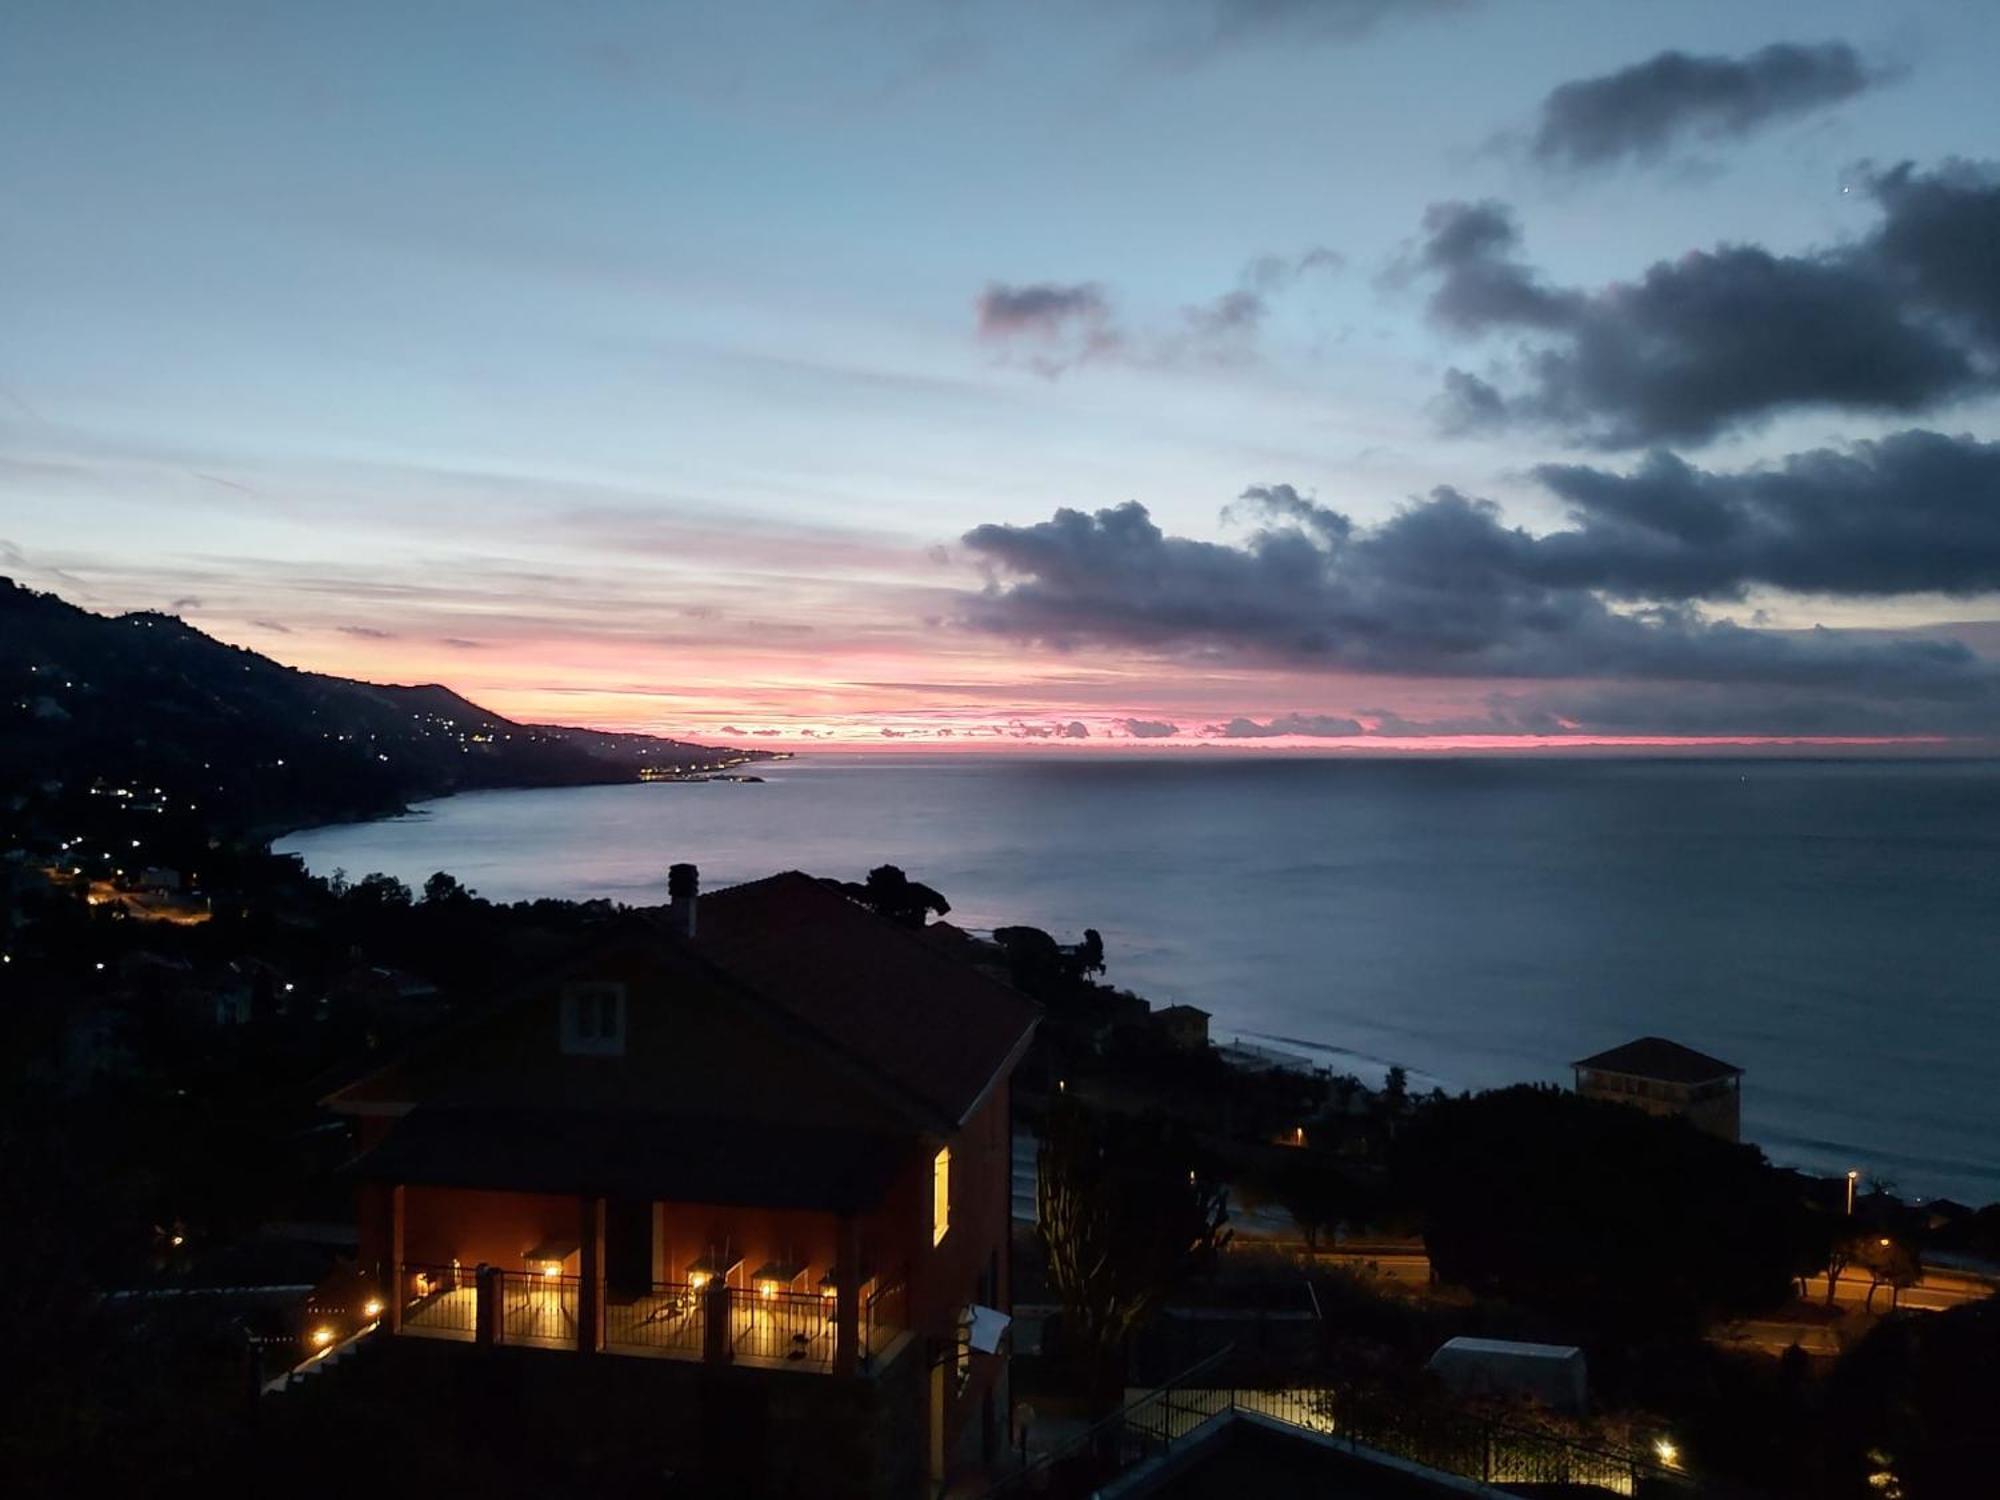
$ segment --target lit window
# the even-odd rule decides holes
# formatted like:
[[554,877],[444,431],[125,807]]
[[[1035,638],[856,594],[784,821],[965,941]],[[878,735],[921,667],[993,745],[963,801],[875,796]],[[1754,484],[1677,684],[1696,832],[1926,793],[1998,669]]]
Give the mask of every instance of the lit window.
[[941,1244],[949,1228],[950,1193],[950,1150],[946,1148],[938,1150],[933,1162],[933,1245]]

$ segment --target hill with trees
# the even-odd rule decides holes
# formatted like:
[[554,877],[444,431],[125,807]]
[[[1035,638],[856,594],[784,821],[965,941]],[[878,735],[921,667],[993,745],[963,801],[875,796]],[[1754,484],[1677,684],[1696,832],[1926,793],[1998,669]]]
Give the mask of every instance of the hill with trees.
[[105,800],[147,815],[151,832],[190,818],[210,833],[254,836],[291,826],[391,814],[414,800],[471,789],[625,782],[645,771],[707,771],[769,756],[763,752],[697,745],[669,739],[513,722],[436,685],[379,685],[290,668],[247,649],[223,644],[171,615],[146,611],[105,617],[0,578],[0,784],[14,794],[15,816],[31,801],[58,828],[92,826]]

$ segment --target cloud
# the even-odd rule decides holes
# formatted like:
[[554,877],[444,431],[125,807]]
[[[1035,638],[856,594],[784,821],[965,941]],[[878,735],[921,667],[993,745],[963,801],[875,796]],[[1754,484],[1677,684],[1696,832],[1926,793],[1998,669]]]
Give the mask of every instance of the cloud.
[[1365,733],[1363,725],[1353,718],[1327,715],[1306,715],[1292,713],[1275,716],[1265,722],[1238,716],[1220,724],[1207,725],[1201,731],[1204,737],[1234,739],[1291,736],[1322,738],[1344,738]]
[[2000,379],[2000,179],[1990,167],[1955,163],[1928,175],[1906,165],[1858,178],[1882,217],[1863,239],[1799,255],[1778,255],[1757,246],[1721,246],[1652,265],[1638,281],[1590,291],[1553,286],[1519,257],[1520,234],[1510,210],[1497,202],[1435,204],[1426,214],[1422,241],[1398,274],[1435,280],[1429,313],[1446,330],[1465,337],[1511,332],[1523,340],[1512,390],[1456,369],[1446,378],[1446,425],[1464,428],[1514,422],[1552,427],[1587,447],[1624,448],[1671,441],[1698,442],[1799,406],[1910,415],[1994,390]]
[[1262,41],[1356,41],[1390,22],[1453,12],[1467,8],[1477,0],[1177,0],[1144,0],[1150,17],[1171,27],[1170,54],[1186,58],[1229,47]]
[[1208,300],[1181,308],[1179,325],[1132,332],[1118,325],[1108,296],[1100,283],[990,283],[975,301],[977,335],[987,343],[1026,351],[1026,364],[1051,379],[1080,364],[1114,358],[1141,366],[1168,366],[1190,360],[1237,362],[1248,359],[1273,301],[1308,275],[1338,271],[1345,263],[1340,253],[1321,245],[1293,254],[1263,254],[1248,262],[1238,274],[1236,287]]
[[[1693,476],[1694,502],[1668,482],[1666,500],[1619,488],[1615,477],[1582,470],[1551,476],[1581,498],[1578,524],[1543,538],[1506,525],[1495,505],[1443,487],[1375,527],[1338,526],[1276,506],[1267,524],[1238,545],[1165,535],[1136,501],[1090,514],[1066,508],[1037,524],[978,526],[963,541],[989,568],[989,586],[962,599],[958,619],[965,627],[1064,649],[1101,645],[1203,660],[1359,674],[1775,685],[1883,699],[1967,705],[2000,721],[2000,675],[1958,640],[1872,640],[1826,629],[1794,636],[1709,617],[1693,602],[1779,572],[1901,590],[1898,580],[1867,580],[1838,559],[1873,535],[1866,524],[1834,546],[1807,523],[1813,503],[1799,483],[1872,484],[1910,464],[1950,466],[1962,457],[1950,440],[1922,434],[1841,454],[1807,454],[1779,472],[1774,494],[1761,476]],[[1941,500],[1926,541],[1912,539],[1904,517],[1879,516],[1877,530],[1895,531],[1900,580],[1919,590],[1973,577],[1953,558],[1948,500]],[[1737,573],[1680,577],[1675,531],[1701,520],[1700,502],[1723,509],[1723,525],[1739,538]],[[1631,482],[1657,484],[1660,476],[1643,467]],[[1987,449],[1970,444],[1973,461],[1991,461]],[[1615,609],[1607,594],[1638,602]]]
[[1542,465],[1535,477],[1571,506],[1574,528],[1541,539],[1541,578],[1576,584],[1630,598],[1735,599],[1753,586],[1854,597],[1881,597],[1931,592],[1963,596],[2000,592],[2000,444],[1912,429],[1877,440],[1792,455],[1777,465],[1729,473],[1702,470],[1665,451],[1653,451],[1629,475],[1576,465]]
[[1180,731],[1179,725],[1168,721],[1128,718],[1121,721],[1121,726],[1128,735],[1137,738],[1164,738],[1176,736]]
[[1090,730],[1082,721],[1071,721],[1061,727],[1058,733],[1058,737],[1072,739],[1084,739],[1090,737]]
[[370,627],[347,625],[339,625],[334,628],[343,634],[362,639],[379,640],[396,639],[395,633]]
[[292,633],[290,627],[277,622],[266,619],[253,619],[250,623],[256,628],[270,632],[288,635]]
[[1844,101],[1891,75],[1869,67],[1849,44],[1831,41],[1820,45],[1774,44],[1740,58],[1664,51],[1648,60],[1605,75],[1564,83],[1545,97],[1530,148],[1534,160],[1546,167],[1569,170],[1601,167],[1625,160],[1656,161],[1687,138],[1709,141],[1744,138],[1771,124]]
[[200,597],[192,596],[183,596],[173,599],[168,606],[168,612],[172,614],[179,614],[185,611],[203,608],[203,601]]
[[487,644],[481,641],[462,637],[447,636],[440,638],[440,643],[448,647],[459,650],[476,650],[487,649]]

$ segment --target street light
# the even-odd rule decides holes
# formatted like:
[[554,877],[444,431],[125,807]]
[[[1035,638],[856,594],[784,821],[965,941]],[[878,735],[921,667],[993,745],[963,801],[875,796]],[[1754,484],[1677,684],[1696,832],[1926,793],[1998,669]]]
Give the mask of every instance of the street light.
[[1859,1175],[1858,1170],[1851,1169],[1846,1172],[1846,1214],[1851,1217],[1855,1210],[1855,1203],[1856,1185]]

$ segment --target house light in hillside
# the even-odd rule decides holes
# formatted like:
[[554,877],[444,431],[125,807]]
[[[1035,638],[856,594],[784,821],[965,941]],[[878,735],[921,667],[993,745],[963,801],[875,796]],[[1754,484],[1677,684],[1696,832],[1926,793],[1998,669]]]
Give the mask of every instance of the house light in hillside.
[[950,1188],[950,1151],[946,1146],[938,1151],[933,1160],[933,1246],[941,1244],[949,1230]]

